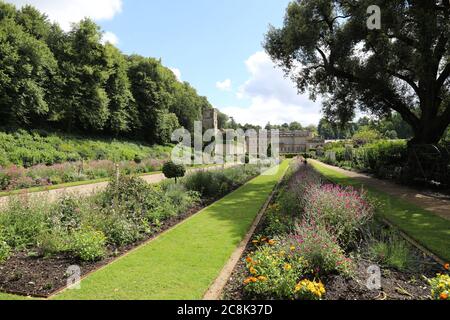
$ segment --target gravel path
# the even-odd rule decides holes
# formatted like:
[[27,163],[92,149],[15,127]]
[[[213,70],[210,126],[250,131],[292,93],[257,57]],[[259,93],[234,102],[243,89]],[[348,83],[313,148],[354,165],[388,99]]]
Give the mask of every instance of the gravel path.
[[357,180],[365,185],[369,186],[404,200],[436,214],[450,221],[450,200],[440,199],[421,193],[414,189],[396,184],[389,181],[382,180],[365,175],[329,165],[311,159],[310,161],[319,163],[324,166]]
[[[104,190],[107,186],[109,182],[102,182],[100,183],[89,184],[78,186],[70,187],[39,192],[30,193],[29,196],[32,197],[39,197],[46,196],[50,201],[54,201],[63,194],[67,193],[81,195],[88,195]],[[166,179],[164,175],[161,173],[159,174],[153,174],[141,176],[143,180],[150,184],[155,184],[160,182]],[[224,167],[220,165],[206,168],[197,168],[189,170],[188,173],[203,170],[218,170]],[[0,206],[3,206],[8,203],[8,200],[12,197],[16,197],[21,195],[11,195],[13,196],[1,197],[0,200]],[[235,165],[226,165],[225,168],[231,167]]]

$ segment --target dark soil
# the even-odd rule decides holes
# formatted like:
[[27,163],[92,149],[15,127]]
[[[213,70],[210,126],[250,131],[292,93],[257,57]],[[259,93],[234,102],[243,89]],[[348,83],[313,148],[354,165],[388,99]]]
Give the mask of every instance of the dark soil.
[[429,258],[424,257],[420,262],[422,267],[421,270],[400,271],[390,268],[381,267],[382,276],[381,281],[381,290],[370,290],[366,287],[369,276],[367,271],[369,267],[377,264],[366,260],[358,259],[356,274],[353,279],[348,279],[342,276],[332,276],[324,280],[327,290],[326,299],[329,300],[430,300],[430,286],[423,277],[424,275],[430,278],[435,276],[438,270],[438,265]]
[[82,277],[108,264],[117,258],[135,248],[149,241],[198,212],[213,201],[209,201],[192,208],[187,212],[167,220],[163,223],[162,227],[141,241],[130,245],[118,247],[108,247],[108,256],[104,259],[98,262],[86,263],[65,254],[51,256],[46,258],[38,255],[32,252],[20,252],[14,255],[4,263],[0,264],[0,291],[6,293],[20,295],[46,298],[58,291],[64,288],[67,284],[67,269],[71,266],[75,265],[80,267]]
[[[399,271],[394,269],[381,267],[382,277],[381,286],[382,290],[369,290],[366,285],[369,276],[367,271],[370,266],[378,264],[362,259],[357,259],[357,268],[355,277],[351,279],[338,275],[330,276],[322,279],[327,291],[325,298],[327,300],[426,300],[430,299],[430,287],[423,277],[423,274],[429,278],[434,277],[439,271],[442,272],[442,267],[429,257],[425,256],[417,250],[414,250],[417,260],[417,265],[411,271]],[[243,282],[249,275],[246,267],[245,258],[256,249],[251,243],[247,248],[224,289],[223,300],[250,300],[254,298],[245,294]]]

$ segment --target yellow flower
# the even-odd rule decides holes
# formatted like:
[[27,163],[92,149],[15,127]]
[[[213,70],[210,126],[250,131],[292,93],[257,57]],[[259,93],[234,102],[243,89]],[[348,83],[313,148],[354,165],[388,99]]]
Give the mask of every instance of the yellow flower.
[[292,266],[289,264],[285,264],[284,266],[284,270],[287,271],[288,271],[292,270]]
[[248,285],[248,284],[257,282],[258,280],[254,277],[250,277],[248,278],[244,281],[244,285]]
[[320,299],[325,295],[326,291],[324,285],[320,282],[313,282],[308,280],[304,280],[299,283],[296,286],[294,290],[295,293],[305,290],[309,291],[310,293]]
[[267,277],[263,276],[259,276],[261,277],[258,277],[258,281],[259,280],[263,282],[267,281]]
[[290,249],[291,251],[295,251],[296,249],[296,247],[295,246],[291,246]]
[[270,240],[269,239],[268,244],[272,246],[276,244],[276,241],[274,240]]
[[256,275],[257,273],[256,269],[254,267],[250,267],[250,269],[249,269],[251,274]]

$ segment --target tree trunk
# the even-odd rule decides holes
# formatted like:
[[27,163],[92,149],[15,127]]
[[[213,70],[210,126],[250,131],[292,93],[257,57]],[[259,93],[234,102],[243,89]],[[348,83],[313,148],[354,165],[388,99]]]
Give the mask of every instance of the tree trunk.
[[439,123],[435,117],[434,121],[427,122],[422,119],[421,124],[417,127],[413,127],[414,133],[414,138],[410,141],[410,145],[425,144],[438,144],[441,140],[445,133],[447,129],[449,124]]

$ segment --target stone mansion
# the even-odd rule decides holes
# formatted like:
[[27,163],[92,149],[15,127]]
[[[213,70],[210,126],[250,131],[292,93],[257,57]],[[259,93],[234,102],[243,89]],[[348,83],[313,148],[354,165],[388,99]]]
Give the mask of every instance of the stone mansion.
[[[279,138],[279,148],[280,146],[279,154],[297,154],[307,152],[311,149],[315,149],[324,145],[325,141],[322,139],[314,136],[312,132],[308,131],[280,131]],[[219,132],[218,123],[218,111],[215,109],[210,109],[203,112],[203,130],[213,129]],[[247,143],[247,151],[248,149],[248,141]]]

